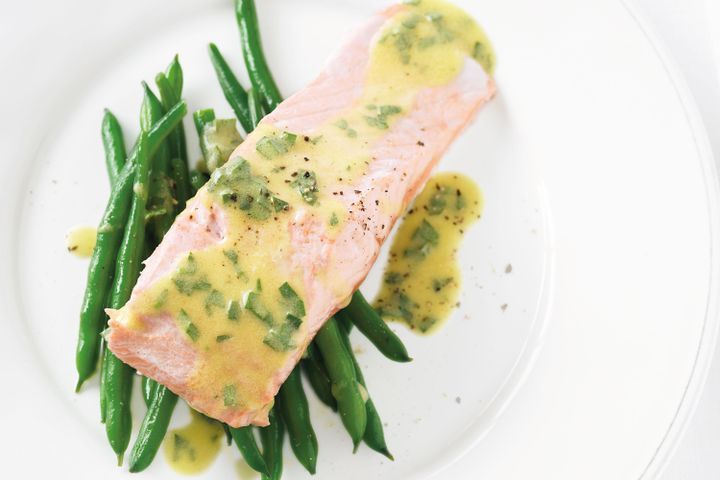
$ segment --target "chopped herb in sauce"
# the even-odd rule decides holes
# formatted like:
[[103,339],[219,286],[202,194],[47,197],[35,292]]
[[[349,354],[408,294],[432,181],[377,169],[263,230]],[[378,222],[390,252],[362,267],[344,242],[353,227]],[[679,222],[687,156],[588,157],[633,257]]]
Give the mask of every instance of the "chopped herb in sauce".
[[254,291],[249,293],[246,300],[245,307],[248,310],[260,320],[267,324],[271,326],[274,324],[274,320],[271,314],[264,304],[261,298],[259,293]]
[[391,105],[381,105],[383,106],[368,105],[366,109],[374,111],[375,115],[373,116],[365,116],[366,123],[372,127],[380,129],[385,129],[389,128],[388,121],[388,117],[399,114],[403,111],[399,106]]
[[223,400],[224,406],[228,407],[232,407],[236,406],[236,389],[235,385],[230,384],[223,387]]
[[314,172],[300,169],[291,184],[298,192],[306,203],[313,206],[316,202],[318,197],[318,187],[316,175]]
[[236,300],[232,300],[228,303],[227,310],[227,314],[228,320],[233,321],[239,320],[240,312],[240,307],[239,302],[235,301]]
[[195,449],[192,447],[190,442],[178,433],[174,433],[173,438],[173,451],[172,458],[175,462],[179,461],[181,456],[186,456],[191,462],[195,462],[196,454]]
[[204,304],[206,312],[210,315],[212,314],[212,307],[223,308],[225,307],[225,296],[219,291],[214,289],[206,296]]
[[409,247],[404,250],[403,254],[407,257],[413,257],[419,259],[426,257],[432,247],[437,246],[439,239],[439,235],[437,231],[427,220],[423,219],[421,223],[414,232],[411,238],[412,242],[410,243]]
[[231,335],[223,334],[224,335],[220,335],[216,336],[216,341],[217,343],[221,343],[226,341],[232,338],[232,336]]
[[189,336],[193,342],[197,341],[200,336],[200,333],[195,324],[191,320],[189,316],[185,310],[181,309],[178,315],[178,321],[181,327],[185,332]]
[[271,135],[263,136],[256,144],[256,149],[261,155],[267,159],[271,159],[281,155],[286,154],[295,143],[297,135],[287,132],[283,132],[278,135]]
[[337,226],[339,222],[339,220],[335,212],[334,211],[331,215],[329,222],[329,225],[332,226]]
[[265,220],[273,214],[287,209],[288,203],[273,195],[269,190],[263,177],[252,175],[250,164],[246,160],[243,159],[227,167],[216,169],[208,183],[208,191],[219,196],[225,205],[233,205],[247,213],[248,216],[256,220]]
[[284,282],[279,288],[283,301],[284,306],[288,309],[290,313],[299,317],[305,316],[305,309],[303,300],[302,300],[287,282]]
[[163,307],[165,304],[167,300],[169,293],[168,289],[164,289],[158,296],[154,304],[153,305],[155,309],[159,309]]
[[176,275],[172,277],[172,281],[178,291],[184,295],[190,296],[199,291],[206,291],[211,289],[211,284],[209,283],[204,275],[199,275],[197,264],[191,252],[179,269]]
[[284,323],[278,327],[272,327],[268,332],[263,341],[267,346],[276,351],[287,351],[292,349],[296,346],[292,340],[292,335],[299,327],[302,323],[301,319],[291,314],[288,314]]
[[445,287],[450,284],[454,280],[453,277],[447,277],[445,278],[437,278],[432,280],[432,287],[433,291],[438,292],[439,292]]

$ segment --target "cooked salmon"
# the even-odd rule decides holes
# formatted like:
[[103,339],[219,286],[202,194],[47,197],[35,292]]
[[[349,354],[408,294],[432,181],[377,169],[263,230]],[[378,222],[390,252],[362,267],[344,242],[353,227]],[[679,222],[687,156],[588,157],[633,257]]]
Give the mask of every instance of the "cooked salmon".
[[266,425],[275,394],[323,323],[345,304],[367,275],[394,224],[452,142],[494,94],[492,49],[483,32],[466,13],[439,0],[421,0],[393,6],[370,18],[340,48],[312,83],[279,105],[233,153],[228,163],[214,172],[210,181],[187,205],[157,249],[150,256],[128,303],[121,310],[109,310],[108,346],[117,357],[184,398],[193,408],[233,426]]

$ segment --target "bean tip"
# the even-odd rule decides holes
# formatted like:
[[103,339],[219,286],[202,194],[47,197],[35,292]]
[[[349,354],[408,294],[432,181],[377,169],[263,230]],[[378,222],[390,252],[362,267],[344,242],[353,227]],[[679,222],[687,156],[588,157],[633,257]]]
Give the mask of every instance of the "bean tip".
[[394,461],[394,457],[389,450],[385,449],[383,449],[379,451],[379,452],[391,461]]
[[124,453],[119,453],[121,454],[117,454],[117,466],[120,467],[122,466],[124,457]]
[[85,381],[81,378],[79,378],[76,384],[75,389],[75,393],[79,393],[80,390],[84,382]]

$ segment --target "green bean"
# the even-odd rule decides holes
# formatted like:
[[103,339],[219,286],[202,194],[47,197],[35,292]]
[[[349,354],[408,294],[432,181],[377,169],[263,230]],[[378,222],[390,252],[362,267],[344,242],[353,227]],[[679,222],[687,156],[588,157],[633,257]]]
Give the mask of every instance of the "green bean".
[[153,392],[153,397],[139,430],[137,437],[130,454],[129,471],[134,473],[142,471],[150,465],[157,453],[161,445],[167,431],[172,414],[178,399],[176,395],[164,386],[159,385]]
[[[147,132],[151,129],[153,124],[164,116],[165,110],[161,102],[147,84],[144,80],[141,84],[144,92],[143,100],[140,112],[140,125],[142,131]],[[164,141],[158,148],[152,159],[152,171],[167,172],[169,165],[169,152],[167,146],[167,141]],[[168,138],[172,135],[171,131]]]
[[353,353],[348,334],[344,333],[342,338],[346,348],[349,352],[354,366],[358,382],[366,389],[367,399],[365,403],[367,418],[367,425],[363,437],[363,441],[372,449],[382,454],[391,460],[395,460],[393,456],[388,450],[384,436],[383,425],[375,406],[367,391],[367,387],[359,364]]
[[248,102],[250,114],[251,121],[254,130],[255,129],[264,115],[261,98],[259,93],[257,89],[253,87],[248,90]]
[[318,452],[318,445],[316,436],[310,420],[309,409],[306,396],[303,388],[299,369],[295,368],[282,385],[276,399],[276,403],[279,407],[289,436],[291,447],[296,457],[309,473],[314,474],[316,469],[316,464]]
[[209,176],[206,174],[197,170],[192,170],[190,173],[190,181],[192,190],[192,194],[195,195],[200,188],[202,188],[209,179]]
[[[98,229],[97,241],[89,264],[86,288],[80,314],[80,323],[76,353],[76,368],[78,373],[77,392],[81,387],[84,381],[92,375],[96,368],[100,349],[100,333],[104,328],[106,316],[104,312],[114,271],[114,264],[128,214],[137,154],[137,143],[113,185],[108,203]],[[148,154],[154,153],[160,144],[186,113],[186,105],[182,101],[174,107],[147,133]]]
[[275,407],[269,411],[270,424],[266,427],[260,428],[260,435],[264,458],[269,471],[269,475],[263,475],[261,480],[281,480],[283,466],[282,457],[283,443],[285,431],[281,415],[277,412]]
[[[115,309],[120,308],[127,302],[139,274],[144,247],[145,227],[144,222],[149,183],[150,155],[146,132],[142,132],[138,142],[137,165],[133,190],[133,198],[128,221],[118,253],[110,307]],[[109,441],[118,458],[118,465],[122,464],[122,458],[130,440],[132,419],[130,408],[130,398],[132,389],[133,369],[119,360],[110,350],[106,348],[103,362],[106,423],[106,433]]]
[[126,150],[121,127],[116,117],[109,109],[105,109],[101,127],[101,135],[105,154],[106,166],[109,179],[112,186],[126,159]]
[[319,331],[315,338],[316,343],[320,350],[329,376],[332,382],[332,393],[336,400],[343,424],[350,435],[356,451],[365,431],[367,422],[366,406],[357,379],[351,356],[342,339],[342,334],[335,319],[331,317]]
[[268,112],[272,112],[283,99],[273,78],[264,55],[262,45],[254,0],[235,0],[235,6],[236,18],[239,29],[241,46],[245,63],[252,85],[262,96]]
[[335,399],[332,394],[331,383],[321,357],[315,344],[311,343],[308,347],[306,353],[306,358],[302,360],[302,367],[313,389],[320,400],[334,411],[337,411],[337,404]]
[[352,322],[375,346],[383,355],[392,360],[399,362],[408,362],[413,359],[409,357],[405,347],[397,335],[393,332],[369,303],[365,299],[359,290],[353,294],[350,304],[342,310],[348,315]]
[[247,134],[253,130],[251,122],[247,93],[241,85],[224,58],[215,44],[209,43],[209,55],[225,98],[233,110],[238,120]]
[[171,86],[176,93],[178,101],[181,99],[183,87],[184,78],[182,69],[180,64],[178,55],[176,54],[170,64],[167,68],[165,74]]
[[[163,210],[166,214],[154,215],[151,220],[152,230],[155,240],[159,242],[172,224],[175,216],[173,210],[175,202],[168,184],[170,161],[170,150],[167,145],[175,130],[168,135],[168,140],[162,143],[153,157],[150,181],[150,187],[149,204],[152,210]],[[140,116],[140,126],[143,131],[148,131],[157,120],[163,116],[165,110],[161,102],[155,95],[146,83],[142,82],[144,96]]]
[[349,316],[344,309],[342,309],[335,313],[335,317],[341,330],[346,334],[349,334],[352,330],[353,326],[354,326]]
[[154,380],[147,377],[143,376],[141,380],[141,388],[145,404],[149,408],[157,392],[159,384]]
[[236,428],[230,427],[230,432],[242,456],[247,464],[253,469],[264,475],[270,475],[264,459],[257,445],[251,425],[246,427]]
[[[186,201],[191,197],[191,191],[188,166],[187,146],[184,127],[181,122],[171,133],[168,139],[168,143],[170,147],[170,176],[174,182],[177,202],[175,210],[176,215],[185,208]],[[176,55],[168,68],[168,74],[159,73],[155,80],[159,90],[164,108],[169,108],[181,99],[182,93],[182,71]],[[168,76],[171,71],[176,78],[171,82]]]

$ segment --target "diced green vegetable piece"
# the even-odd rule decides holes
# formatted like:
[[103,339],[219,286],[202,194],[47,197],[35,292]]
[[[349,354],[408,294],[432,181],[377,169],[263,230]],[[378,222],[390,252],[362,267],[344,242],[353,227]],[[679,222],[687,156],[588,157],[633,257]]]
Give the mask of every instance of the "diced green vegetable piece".
[[235,385],[230,384],[223,387],[223,398],[224,406],[229,407],[236,406],[236,389]]
[[317,200],[318,194],[318,187],[316,174],[314,172],[305,170],[299,170],[294,181],[290,184],[296,188],[305,202],[313,206]]
[[287,282],[285,282],[278,288],[284,300],[284,302],[291,314],[301,317],[305,316],[305,309],[303,300],[302,300]]

